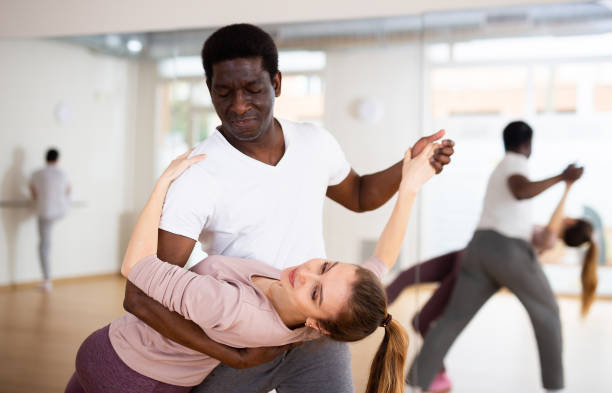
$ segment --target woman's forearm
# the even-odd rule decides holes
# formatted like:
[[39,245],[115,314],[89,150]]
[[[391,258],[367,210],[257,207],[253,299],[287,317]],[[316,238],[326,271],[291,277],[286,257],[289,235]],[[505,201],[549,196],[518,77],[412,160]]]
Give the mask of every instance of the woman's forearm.
[[164,201],[167,191],[171,182],[162,176],[157,182],[145,206],[140,214],[131,236],[123,261],[121,269],[121,274],[127,278],[132,267],[143,258],[156,253],[158,240],[158,229]]
[[412,207],[416,198],[418,192],[422,185],[430,179],[435,174],[435,169],[431,164],[434,150],[438,145],[430,142],[423,150],[420,154],[413,158],[411,156],[411,148],[405,153],[404,158],[402,172],[402,180],[399,186],[398,198],[395,205],[392,213],[380,237],[373,255],[384,261],[389,269],[394,265],[399,254],[405,235]]
[[394,209],[379,239],[373,255],[384,261],[389,269],[394,265],[401,249],[409,220],[412,207],[416,197],[416,192],[403,192],[400,190]]
[[564,214],[564,208],[565,204],[571,185],[567,184],[563,194],[557,206],[554,211],[546,228],[550,231],[556,236],[558,235],[561,229]]

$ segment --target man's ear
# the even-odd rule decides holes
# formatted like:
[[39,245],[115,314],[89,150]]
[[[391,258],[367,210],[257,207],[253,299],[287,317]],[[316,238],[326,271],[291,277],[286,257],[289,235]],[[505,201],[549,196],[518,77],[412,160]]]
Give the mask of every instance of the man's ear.
[[276,75],[273,77],[272,82],[275,93],[275,97],[279,97],[281,94],[281,89],[282,75],[280,71],[277,71]]
[[315,318],[308,317],[306,320],[306,326],[316,330],[320,333],[322,334],[329,335],[330,333],[322,327],[321,326],[318,320],[314,319]]

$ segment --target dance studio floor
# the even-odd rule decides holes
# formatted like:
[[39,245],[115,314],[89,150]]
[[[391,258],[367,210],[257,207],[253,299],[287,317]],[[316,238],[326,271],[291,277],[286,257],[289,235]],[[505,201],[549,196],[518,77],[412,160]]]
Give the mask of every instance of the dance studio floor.
[[[74,357],[79,344],[88,334],[121,314],[124,283],[121,278],[113,276],[57,283],[52,293],[46,294],[32,288],[21,288],[16,290],[0,289],[0,393],[61,393],[73,370]],[[539,368],[533,335],[526,315],[516,298],[506,293],[497,295],[485,306],[459,338],[447,358],[447,369],[455,384],[453,393],[540,393]],[[587,320],[581,321],[578,316],[578,303],[576,299],[560,298],[565,341],[565,359],[568,393],[612,393],[612,301],[600,301],[595,304]],[[382,335],[374,335],[368,339],[352,345],[353,367],[357,392],[363,392],[371,358]],[[430,289],[423,287],[418,290],[405,291],[392,306],[392,315],[407,324],[418,303],[426,299]],[[409,355],[413,356],[421,342],[412,334]]]

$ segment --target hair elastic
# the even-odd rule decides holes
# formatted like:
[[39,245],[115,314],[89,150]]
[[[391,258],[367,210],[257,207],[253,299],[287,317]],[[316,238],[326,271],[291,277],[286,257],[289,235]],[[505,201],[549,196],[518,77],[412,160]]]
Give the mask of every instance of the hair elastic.
[[392,315],[391,314],[387,314],[387,316],[382,322],[380,326],[386,328],[388,326],[392,319]]

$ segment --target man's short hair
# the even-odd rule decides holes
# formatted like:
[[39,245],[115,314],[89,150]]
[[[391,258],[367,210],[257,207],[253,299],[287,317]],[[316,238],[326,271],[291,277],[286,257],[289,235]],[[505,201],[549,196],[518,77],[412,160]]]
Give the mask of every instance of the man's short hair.
[[270,74],[271,81],[278,71],[278,50],[271,36],[259,27],[249,24],[233,24],[221,28],[214,32],[205,42],[201,52],[201,56],[206,78],[209,83],[212,81],[213,71],[213,65],[223,61],[239,58],[249,58],[262,57],[262,67]]
[[531,141],[533,133],[532,128],[526,123],[522,121],[515,121],[510,123],[504,128],[503,133],[504,146],[506,151],[515,151],[519,149],[524,144]]
[[59,157],[59,153],[57,149],[51,148],[46,153],[46,162],[50,163],[55,162],[57,161]]

